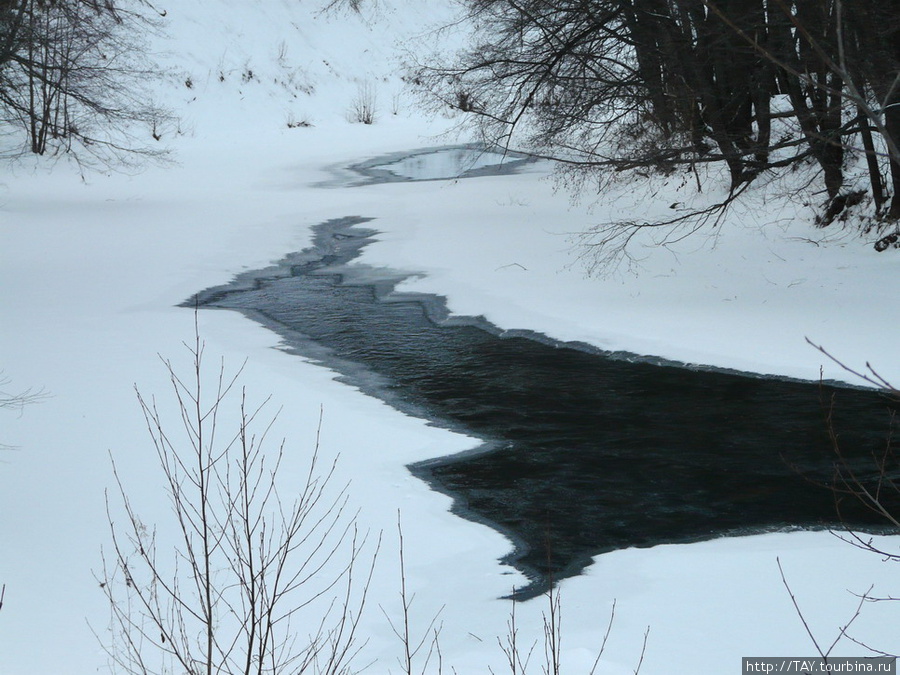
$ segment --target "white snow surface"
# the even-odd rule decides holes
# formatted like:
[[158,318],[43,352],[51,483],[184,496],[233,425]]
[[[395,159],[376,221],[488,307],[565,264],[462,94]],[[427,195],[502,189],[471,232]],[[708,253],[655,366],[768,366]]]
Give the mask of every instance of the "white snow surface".
[[[0,449],[0,583],[7,587],[0,617],[0,672],[11,675],[114,672],[93,630],[104,639],[109,614],[95,576],[110,545],[104,493],[114,487],[111,459],[147,521],[164,523],[169,514],[155,457],[132,387],[157,397],[166,412],[167,379],[158,354],[182,368],[193,332],[193,312],[176,306],[194,293],[306,247],[312,225],[340,216],[368,216],[380,234],[361,256],[364,263],[415,272],[402,289],[441,294],[456,314],[482,315],[503,329],[533,329],[561,339],[691,363],[810,379],[853,379],[807,344],[807,337],[858,369],[869,361],[887,378],[900,381],[896,351],[898,258],[852,235],[814,228],[806,200],[786,183],[761,186],[717,228],[663,248],[637,246],[633,266],[587,277],[574,236],[600,222],[628,215],[643,219],[693,197],[680,179],[656,180],[654,199],[629,184],[575,203],[555,189],[544,164],[512,176],[328,188],[329,170],[381,154],[445,144],[453,120],[418,114],[399,76],[398,57],[408,45],[432,42],[428,28],[452,18],[442,2],[377,0],[356,13],[320,14],[314,2],[196,0],[168,8],[160,93],[181,117],[181,134],[168,137],[178,164],[148,168],[138,175],[80,175],[70,164],[22,161],[7,169],[0,188],[0,363],[8,392],[42,390],[47,396],[19,413],[1,410]],[[511,547],[499,533],[450,514],[449,501],[410,475],[405,464],[470,449],[475,440],[430,426],[335,380],[335,373],[279,349],[279,337],[235,312],[200,311],[199,324],[209,358],[239,368],[249,396],[283,408],[274,433],[288,438],[287,478],[301,471],[323,410],[321,453],[339,457],[338,482],[347,481],[362,526],[385,537],[361,632],[368,640],[358,661],[371,673],[399,672],[400,646],[381,610],[396,616],[399,609],[396,518],[402,512],[407,582],[415,597],[414,620],[422,631],[440,609],[443,670],[467,673],[505,672],[497,637],[505,636],[510,604],[500,598],[523,579],[497,562]],[[615,621],[598,673],[633,673],[649,626],[641,673],[738,673],[741,657],[808,655],[816,652],[780,578],[778,558],[814,635],[829,645],[858,606],[854,593],[900,594],[895,567],[826,533],[794,532],[626,550],[600,556],[584,575],[562,582],[564,672],[589,672],[615,602]],[[883,602],[865,606],[853,633],[881,649],[897,651],[895,609]],[[362,82],[376,91],[378,116],[374,125],[354,124],[346,116]],[[541,638],[546,600],[534,599],[516,609],[523,642]],[[834,654],[864,655],[862,647],[843,639]],[[302,119],[313,126],[287,128]]]

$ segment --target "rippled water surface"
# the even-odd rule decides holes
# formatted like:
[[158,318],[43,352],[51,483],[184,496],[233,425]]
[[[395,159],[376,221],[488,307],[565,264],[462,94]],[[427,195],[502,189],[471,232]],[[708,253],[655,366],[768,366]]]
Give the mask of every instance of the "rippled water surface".
[[[455,512],[500,529],[516,544],[507,561],[526,573],[533,583],[518,593],[523,598],[543,590],[551,580],[578,573],[597,554],[624,547],[695,541],[719,536],[794,527],[838,526],[834,494],[821,485],[833,482],[835,458],[829,447],[822,400],[835,397],[835,421],[844,451],[862,475],[871,476],[871,454],[885,450],[889,401],[872,392],[635,361],[625,355],[603,354],[584,345],[559,343],[535,334],[502,332],[478,319],[448,321],[441,298],[392,293],[402,275],[354,264],[353,259],[375,232],[361,226],[365,219],[346,218],[319,225],[314,247],[286,257],[275,266],[241,275],[232,284],[199,293],[200,305],[238,310],[279,332],[293,349],[341,372],[345,379],[400,409],[485,440],[479,451],[409,467],[418,475],[455,499]],[[847,522],[870,529],[882,524],[878,518],[846,499],[842,511]]]

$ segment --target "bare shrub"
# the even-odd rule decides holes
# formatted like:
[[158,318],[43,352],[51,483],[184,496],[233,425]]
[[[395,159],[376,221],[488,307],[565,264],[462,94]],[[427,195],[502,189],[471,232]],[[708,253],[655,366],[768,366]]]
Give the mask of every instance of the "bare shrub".
[[323,7],[322,11],[324,12],[347,11],[356,13],[360,13],[367,0],[331,0]]
[[[562,628],[563,608],[561,594],[557,586],[551,586],[545,595],[547,602],[547,609],[542,613],[543,659],[537,660],[539,672],[543,675],[562,675],[565,671],[562,665],[562,654],[563,632]],[[510,675],[526,675],[531,672],[536,672],[530,667],[536,663],[532,659],[538,647],[538,639],[528,644],[523,644],[520,637],[520,628],[517,621],[516,602],[513,599],[507,626],[507,634],[496,639],[504,655]],[[615,619],[616,602],[613,602],[606,629],[592,665],[586,675],[594,675],[602,661]],[[642,648],[633,675],[638,675],[641,669],[646,651],[650,630],[649,625],[644,633]],[[496,675],[493,670],[489,669],[491,675]]]
[[376,120],[377,97],[374,85],[368,81],[358,84],[357,93],[352,102],[351,107],[348,113],[348,118],[351,122],[372,125]]
[[[809,344],[833,361],[842,369],[881,391],[885,396],[886,419],[885,443],[878,452],[873,452],[868,465],[864,467],[850,458],[845,452],[834,421],[836,401],[834,397],[824,402],[827,414],[826,424],[831,450],[835,458],[834,479],[829,487],[834,492],[839,516],[843,501],[856,502],[880,516],[892,531],[900,531],[900,458],[897,441],[898,419],[897,412],[900,407],[900,391],[867,362],[865,371],[853,369],[832,356],[826,349],[807,340]],[[871,538],[848,529],[845,535],[840,535],[855,545],[892,561],[900,561],[900,552],[884,550],[874,544]]]
[[165,360],[176,411],[172,420],[161,412],[155,399],[137,395],[159,463],[173,518],[163,529],[145,524],[134,508],[127,489],[114,465],[114,474],[121,503],[122,525],[106,499],[112,546],[97,577],[111,610],[109,655],[117,668],[132,674],[183,672],[193,675],[217,673],[346,673],[358,650],[356,630],[364,606],[377,548],[363,570],[359,569],[366,538],[358,533],[354,515],[348,513],[346,488],[336,490],[332,483],[336,464],[321,466],[317,434],[304,479],[287,498],[279,490],[278,472],[286,452],[284,443],[270,447],[267,437],[276,416],[261,419],[266,402],[250,407],[245,390],[237,386],[241,370],[228,376],[223,365],[210,374],[203,363],[204,349],[198,331],[190,351],[194,370],[185,379]]
[[[867,362],[865,369],[854,369],[836,358],[826,349],[807,338],[807,342],[846,372],[881,391],[886,399],[887,425],[884,445],[877,451],[872,451],[868,465],[848,456],[843,447],[834,419],[836,402],[834,397],[824,402],[827,416],[826,425],[831,451],[835,458],[833,479],[829,485],[822,486],[834,493],[836,507],[843,520],[842,502],[859,504],[875,513],[885,521],[887,533],[896,534],[900,529],[900,456],[897,451],[898,409],[900,405],[900,391]],[[900,598],[873,594],[873,584],[857,595],[859,601],[853,612],[830,643],[821,640],[812,629],[796,595],[790,586],[780,560],[778,564],[781,580],[793,604],[795,611],[818,655],[825,662],[836,646],[845,640],[862,647],[875,656],[896,658],[896,654],[870,643],[868,638],[854,633],[851,629],[867,603],[898,602]],[[860,549],[877,555],[885,562],[900,563],[900,553],[889,540],[879,539],[846,525],[843,530],[833,533],[840,539]]]
[[397,661],[404,675],[425,675],[429,670],[429,665],[439,675],[443,672],[443,658],[440,648],[440,635],[443,625],[437,622],[444,607],[436,612],[424,630],[418,635],[413,627],[412,610],[414,596],[408,593],[406,580],[404,543],[401,516],[398,511],[397,526],[398,530],[400,585],[400,618],[397,622],[382,606],[382,611],[393,633],[398,639],[403,650]]

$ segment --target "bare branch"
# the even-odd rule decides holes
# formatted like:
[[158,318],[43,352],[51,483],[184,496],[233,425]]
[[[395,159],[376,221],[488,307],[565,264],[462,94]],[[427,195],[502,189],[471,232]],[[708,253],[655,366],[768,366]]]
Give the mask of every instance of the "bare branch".
[[[196,325],[194,342],[186,346],[192,358],[191,378],[182,378],[168,360],[162,360],[168,374],[177,423],[174,429],[154,399],[136,393],[154,447],[174,518],[162,539],[139,518],[114,462],[113,474],[125,521],[120,526],[108,501],[107,510],[113,556],[104,562],[98,581],[110,605],[112,642],[106,647],[111,660],[127,673],[169,673],[171,664],[192,675],[224,672],[261,675],[304,671],[309,668],[331,675],[343,674],[360,651],[357,632],[381,539],[361,580],[356,573],[368,544],[347,507],[346,487],[331,494],[337,458],[322,472],[319,466],[321,415],[300,496],[288,502],[279,495],[278,474],[285,452],[284,442],[269,450],[268,438],[277,416],[261,417],[269,399],[251,407],[245,390],[237,386],[242,368],[230,375],[222,362],[208,379],[203,358],[205,348]],[[291,625],[301,609],[317,607],[318,623],[303,641]]]

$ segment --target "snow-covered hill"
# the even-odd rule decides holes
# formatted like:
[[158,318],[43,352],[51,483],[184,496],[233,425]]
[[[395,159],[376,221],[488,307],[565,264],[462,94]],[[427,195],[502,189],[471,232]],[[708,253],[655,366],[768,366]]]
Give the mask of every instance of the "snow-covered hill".
[[[309,226],[338,216],[367,215],[382,235],[362,256],[368,263],[422,272],[404,287],[447,295],[451,311],[484,316],[503,328],[529,328],[564,339],[684,361],[815,379],[824,364],[827,378],[844,376],[804,342],[807,336],[857,367],[867,360],[898,382],[900,369],[892,348],[900,322],[895,307],[900,258],[875,252],[853,236],[812,228],[809,211],[790,185],[762,187],[709,237],[693,237],[662,249],[639,248],[635,267],[602,277],[587,277],[572,236],[617,213],[651,213],[681,200],[681,183],[657,184],[655,201],[628,184],[595,203],[592,196],[575,205],[540,171],[481,179],[329,189],[316,186],[332,167],[387,152],[445,143],[455,120],[418,114],[398,68],[404,49],[459,38],[430,31],[453,18],[452,2],[371,0],[361,12],[324,13],[312,0],[194,0],[165,8],[168,37],[157,40],[164,77],[159,96],[182,118],[178,130],[165,136],[178,164],[149,167],[139,175],[81,175],[63,161],[50,169],[25,160],[7,170],[0,194],[0,368],[9,380],[3,390],[43,389],[47,397],[16,415],[2,410],[0,465],[0,583],[7,586],[0,618],[0,672],[10,675],[108,672],[107,658],[91,630],[104,637],[109,615],[94,573],[109,542],[104,492],[113,485],[110,457],[149,522],[164,522],[169,514],[132,384],[159,397],[163,412],[171,412],[158,353],[185,366],[184,342],[193,336],[193,313],[175,306],[195,292],[300,249],[309,241]],[[298,472],[314,438],[320,407],[324,410],[322,453],[340,456],[338,482],[349,481],[362,526],[386,533],[362,631],[368,641],[358,663],[373,673],[399,672],[400,646],[381,610],[395,616],[399,608],[395,527],[398,508],[403,513],[407,583],[416,596],[413,619],[420,630],[441,610],[443,669],[463,673],[504,672],[497,636],[505,636],[510,604],[497,599],[522,580],[497,561],[510,547],[500,534],[449,514],[449,501],[409,475],[404,464],[467,449],[473,440],[430,427],[335,381],[332,373],[277,349],[277,337],[235,313],[200,312],[200,328],[210,356],[236,367],[248,359],[242,382],[257,401],[269,395],[284,408],[276,432],[290,439],[286,473]],[[563,664],[573,672],[588,672],[616,600],[616,618],[600,672],[634,672],[648,624],[651,628],[641,673],[733,672],[743,656],[808,654],[815,651],[780,579],[777,556],[814,632],[829,643],[858,604],[850,591],[898,595],[892,567],[823,533],[785,533],[605,554],[584,576],[563,583]],[[866,607],[856,631],[878,647],[897,650],[891,603]],[[516,610],[523,641],[541,638],[543,602],[535,599]],[[375,124],[353,123],[353,104],[365,86],[376,96]],[[858,654],[861,648],[844,640],[834,653]]]

